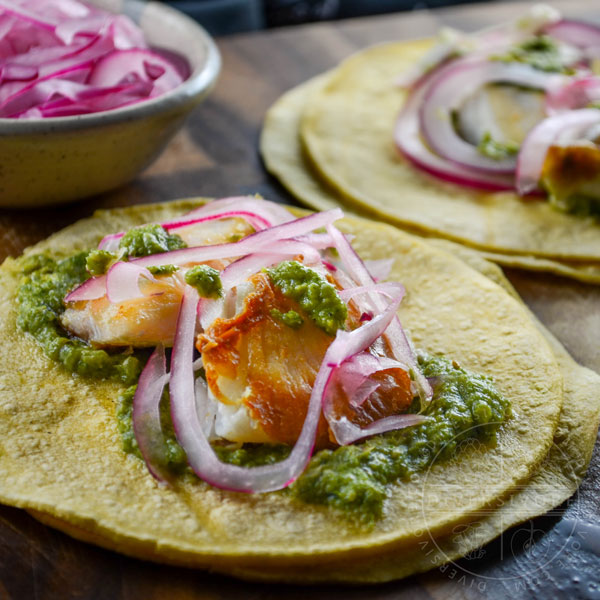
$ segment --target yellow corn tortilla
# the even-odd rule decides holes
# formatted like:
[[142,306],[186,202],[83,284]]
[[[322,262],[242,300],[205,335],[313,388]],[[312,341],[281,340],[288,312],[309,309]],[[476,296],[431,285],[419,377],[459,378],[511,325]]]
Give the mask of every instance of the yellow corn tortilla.
[[[308,157],[300,139],[300,127],[304,110],[312,101],[312,97],[323,88],[332,73],[328,73],[314,78],[284,94],[269,110],[266,116],[261,136],[260,147],[266,167],[299,201],[316,210],[325,210],[341,205],[347,214],[355,214],[367,217],[389,221],[412,233],[427,237],[431,237],[441,233],[417,228],[406,222],[400,222],[366,204],[362,204],[352,197],[344,194],[326,182],[319,174]],[[508,254],[501,251],[478,250],[483,257],[502,265],[535,271],[549,272],[589,283],[600,283],[600,261],[572,261],[521,254]]]
[[[75,378],[44,356],[34,340],[17,331],[14,295],[18,284],[18,261],[8,258],[0,270],[0,333],[4,341],[0,382],[0,502],[30,510],[70,533],[130,555],[180,565],[206,567],[232,573],[240,569],[281,569],[303,565],[307,567],[348,559],[374,557],[415,544],[427,535],[441,536],[497,502],[528,481],[551,449],[563,398],[563,377],[553,352],[518,301],[457,259],[391,227],[349,217],[342,224],[343,230],[356,236],[353,244],[363,258],[396,258],[390,278],[403,281],[408,291],[399,313],[417,348],[451,357],[468,369],[492,376],[499,390],[511,399],[515,416],[502,426],[495,448],[471,445],[447,463],[435,465],[426,473],[393,486],[382,519],[368,532],[350,518],[323,507],[304,504],[278,493],[255,495],[237,494],[215,489],[194,478],[181,478],[173,488],[158,487],[141,461],[122,451],[114,413],[118,384]],[[161,221],[191,209],[200,201],[182,201],[173,203],[103,211],[60,232],[29,250],[27,254],[44,251],[61,257],[95,245],[104,234],[149,221]]]
[[[507,529],[550,510],[568,499],[576,490],[583,478],[592,454],[600,420],[600,375],[576,363],[556,338],[530,313],[531,318],[553,348],[565,381],[565,398],[553,444],[543,463],[529,481],[512,495],[488,511],[482,511],[467,525],[457,525],[449,535],[437,538],[431,536],[409,549],[394,550],[377,556],[352,562],[345,561],[327,564],[318,568],[263,570],[239,569],[233,572],[237,576],[259,581],[282,580],[300,583],[317,583],[331,581],[358,583],[379,583],[426,571],[462,557],[491,541]],[[514,297],[518,295],[499,267],[487,261],[474,251],[446,240],[433,240],[434,244],[453,254],[501,286]]]
[[303,142],[313,164],[325,180],[344,195],[391,221],[412,226],[480,248],[494,252],[522,254],[571,260],[600,260],[600,226],[597,221],[560,213],[541,200],[522,200],[512,193],[485,193],[472,191],[462,186],[444,183],[417,170],[401,157],[394,144],[393,131],[395,121],[407,92],[395,85],[398,75],[410,67],[432,45],[429,39],[411,42],[391,43],[366,49],[345,61],[315,94],[304,112],[300,129]]

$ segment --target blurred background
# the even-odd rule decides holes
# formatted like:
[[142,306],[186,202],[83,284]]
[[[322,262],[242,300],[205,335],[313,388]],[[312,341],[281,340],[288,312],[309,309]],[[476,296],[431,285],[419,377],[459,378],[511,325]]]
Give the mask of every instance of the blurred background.
[[223,35],[323,20],[341,19],[396,11],[422,9],[477,1],[479,0],[172,0],[167,3],[195,18],[213,35]]

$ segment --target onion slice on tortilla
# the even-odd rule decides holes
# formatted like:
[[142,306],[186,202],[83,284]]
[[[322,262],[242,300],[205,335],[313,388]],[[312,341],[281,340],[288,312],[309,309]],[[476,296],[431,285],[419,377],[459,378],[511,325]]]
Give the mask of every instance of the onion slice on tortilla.
[[531,130],[523,143],[519,154],[517,168],[517,190],[522,196],[538,189],[538,185],[547,152],[554,143],[569,144],[585,138],[585,131],[600,123],[600,109],[588,108],[559,113],[544,120]]
[[[390,346],[392,356],[401,363],[407,365],[416,384],[423,408],[429,403],[433,395],[433,391],[430,385],[419,369],[414,354],[397,316],[395,316],[386,332],[386,337]],[[360,258],[339,230],[332,225],[328,225],[327,229],[334,240],[341,260],[348,274],[361,286],[373,286],[375,282]],[[366,294],[376,314],[385,309],[385,303],[377,293],[370,292]]]
[[269,244],[303,235],[321,227],[329,225],[343,216],[342,210],[338,208],[327,211],[313,214],[254,233],[236,242],[188,248],[133,259],[131,262],[139,266],[158,266],[170,264],[179,266],[191,263],[196,263],[225,258],[229,258],[261,251],[268,251]]
[[168,377],[166,370],[166,360],[164,347],[160,344],[150,357],[139,378],[133,402],[132,422],[136,441],[149,471],[159,483],[164,484],[169,481],[170,475],[166,467],[168,463],[168,451],[161,425],[160,410],[160,402]]
[[600,57],[600,27],[590,23],[563,19],[544,27],[544,33],[556,39],[586,51],[589,58]]
[[514,172],[517,159],[512,157],[499,160],[495,160],[480,153],[477,147],[464,140],[457,132],[453,123],[453,115],[471,95],[486,84],[499,82],[539,89],[546,89],[551,85],[556,85],[558,81],[564,81],[564,76],[540,71],[526,64],[495,61],[466,59],[457,61],[439,71],[429,81],[420,110],[420,124],[423,135],[430,146],[437,154],[449,161],[474,170],[508,175]]
[[398,149],[403,156],[419,169],[442,180],[478,189],[490,191],[504,191],[514,189],[514,178],[510,175],[478,171],[450,161],[434,153],[424,142],[421,135],[419,112],[428,86],[420,86],[409,96],[396,122],[394,130],[394,140]]
[[152,281],[156,281],[148,269],[134,264],[130,262],[115,262],[109,269],[106,275],[106,296],[110,303],[120,303],[132,299],[145,296],[139,287],[139,278],[144,277]]
[[600,101],[600,77],[594,76],[585,76],[568,81],[565,85],[563,85],[549,89],[546,98],[546,111],[550,116],[562,112],[575,109],[584,108],[593,102]]
[[[241,492],[266,492],[281,489],[294,481],[304,469],[313,450],[321,405],[321,396],[328,380],[325,375],[317,376],[306,416],[301,433],[290,455],[284,460],[272,465],[249,468],[223,463],[218,459],[206,437],[205,430],[198,416],[195,395],[195,386],[192,368],[198,295],[194,288],[188,288],[185,292],[179,315],[172,356],[170,389],[171,399],[171,416],[178,441],[186,452],[189,464],[197,475],[212,485],[224,489]],[[200,394],[208,394],[205,386],[200,385]],[[200,402],[204,403],[207,399],[203,398]]]
[[65,303],[94,300],[102,297],[106,295],[106,275],[96,277],[92,277],[77,287],[65,297],[64,301]]

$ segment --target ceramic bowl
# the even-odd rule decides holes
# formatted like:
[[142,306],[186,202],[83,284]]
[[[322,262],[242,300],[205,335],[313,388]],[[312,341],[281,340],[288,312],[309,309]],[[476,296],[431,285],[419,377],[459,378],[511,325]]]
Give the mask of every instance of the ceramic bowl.
[[160,47],[182,54],[190,64],[191,76],[178,87],[159,97],[114,110],[77,116],[30,120],[0,119],[0,207],[19,208],[64,203],[110,190],[130,181],[156,158],[169,140],[180,127],[191,110],[208,94],[220,71],[220,56],[211,38],[201,26],[181,13],[161,3],[135,0],[96,0],[91,3],[113,12],[126,13],[141,27],[150,46]]

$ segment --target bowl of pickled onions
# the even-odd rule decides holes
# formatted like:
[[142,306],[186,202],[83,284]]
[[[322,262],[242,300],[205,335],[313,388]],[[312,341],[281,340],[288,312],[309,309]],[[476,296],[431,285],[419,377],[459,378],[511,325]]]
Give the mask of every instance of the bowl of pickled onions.
[[14,208],[59,204],[102,193],[128,182],[155,159],[189,114],[206,96],[216,80],[220,67],[219,53],[211,38],[200,25],[172,8],[156,2],[146,3],[139,0],[94,0],[86,3],[76,0],[0,0],[0,163],[3,169],[0,184],[0,206]]

